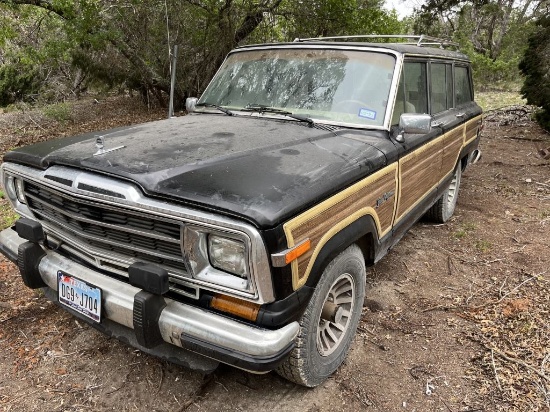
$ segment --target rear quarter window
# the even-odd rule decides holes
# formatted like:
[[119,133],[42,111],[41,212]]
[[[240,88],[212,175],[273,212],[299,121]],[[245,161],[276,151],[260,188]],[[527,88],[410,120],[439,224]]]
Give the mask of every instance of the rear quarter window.
[[460,106],[467,103],[471,102],[473,100],[471,84],[468,67],[462,66],[455,66],[455,100],[456,106]]

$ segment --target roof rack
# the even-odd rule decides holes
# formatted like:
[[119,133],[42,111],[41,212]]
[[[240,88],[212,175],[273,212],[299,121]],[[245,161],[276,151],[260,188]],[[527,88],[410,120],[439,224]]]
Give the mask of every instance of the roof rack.
[[437,38],[425,35],[353,35],[351,36],[336,36],[328,37],[306,38],[296,38],[293,42],[308,42],[334,40],[351,40],[355,39],[364,40],[386,40],[391,39],[400,40],[402,41],[390,42],[386,42],[389,43],[410,44],[418,46],[437,46],[441,48],[453,47],[457,49],[460,48],[458,44],[445,39]]

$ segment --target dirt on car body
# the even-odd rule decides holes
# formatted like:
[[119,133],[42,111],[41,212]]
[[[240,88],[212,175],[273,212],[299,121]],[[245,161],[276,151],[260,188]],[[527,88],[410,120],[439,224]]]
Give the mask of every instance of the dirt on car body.
[[[463,175],[460,196],[454,217],[444,226],[418,222],[401,242],[368,273],[367,294],[357,335],[345,363],[325,383],[314,389],[301,388],[273,374],[255,375],[224,366],[205,376],[146,355],[103,335],[58,308],[39,293],[25,288],[15,266],[4,259],[0,260],[0,409],[8,411],[62,410],[66,411],[93,410],[194,411],[270,409],[312,411],[318,410],[435,411],[549,410],[549,322],[550,275],[548,271],[550,210],[550,163],[537,155],[536,141],[548,141],[548,136],[525,117],[504,125],[497,117],[485,123],[481,144],[483,159]],[[14,124],[3,124],[2,137],[12,133]],[[25,136],[17,144],[26,144]]]

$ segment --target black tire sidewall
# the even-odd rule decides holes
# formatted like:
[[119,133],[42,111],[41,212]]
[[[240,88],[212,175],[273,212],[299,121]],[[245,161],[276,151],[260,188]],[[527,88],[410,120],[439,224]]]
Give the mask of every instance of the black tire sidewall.
[[[356,246],[352,246],[336,257],[326,268],[310,301],[306,310],[307,315],[301,320],[307,320],[301,324],[305,342],[305,349],[308,353],[306,367],[308,377],[307,382],[308,386],[315,386],[321,383],[339,367],[343,361],[353,340],[361,315],[365,292],[365,265],[361,250]],[[349,274],[354,282],[355,290],[354,303],[349,325],[339,346],[334,352],[327,356],[321,356],[317,347],[317,331],[322,308],[332,285],[338,277],[345,273]]]

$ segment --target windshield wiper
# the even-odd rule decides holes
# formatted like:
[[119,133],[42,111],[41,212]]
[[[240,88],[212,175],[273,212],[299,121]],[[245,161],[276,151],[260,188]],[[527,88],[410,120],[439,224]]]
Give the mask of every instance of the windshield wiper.
[[222,106],[217,105],[212,103],[202,102],[203,103],[198,103],[194,106],[197,107],[210,107],[215,108],[220,111],[224,113],[229,116],[233,116],[235,114],[228,109]]
[[278,114],[292,118],[301,121],[306,122],[313,126],[314,122],[311,118],[305,116],[294,114],[292,112],[277,108],[269,106],[258,104],[249,104],[240,111],[246,111],[257,112],[261,114],[265,113],[269,113]]

